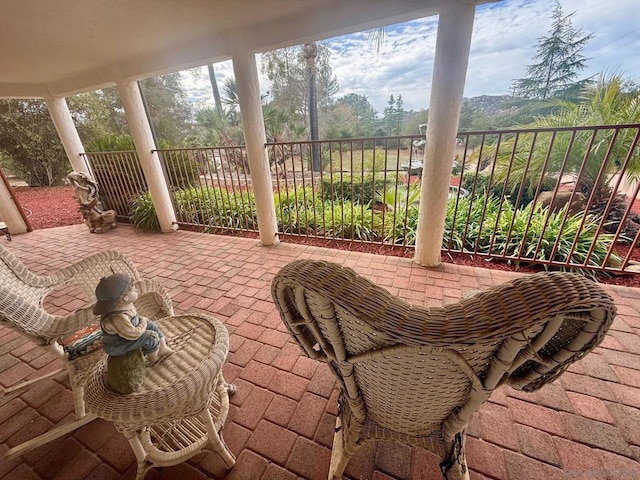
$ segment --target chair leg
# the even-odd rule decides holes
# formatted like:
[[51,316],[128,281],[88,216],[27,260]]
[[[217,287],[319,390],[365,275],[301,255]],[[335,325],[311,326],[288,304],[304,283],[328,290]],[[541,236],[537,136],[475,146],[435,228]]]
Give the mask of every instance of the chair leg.
[[206,427],[208,436],[213,449],[217,453],[218,453],[224,462],[228,469],[232,468],[235,464],[235,457],[231,451],[229,450],[222,437],[216,430],[211,414],[208,408],[205,408],[199,415]]
[[147,461],[148,451],[147,453],[138,435],[133,431],[127,431],[123,433],[133,451],[137,461],[137,467],[135,480],[143,480],[146,474],[152,467],[151,463]]
[[466,444],[466,433],[464,430],[460,433],[456,434],[451,446],[451,452],[449,455],[440,465],[444,480],[470,480],[469,472],[466,461],[465,442]]
[[72,392],[74,404],[75,411],[75,415],[76,419],[81,419],[86,415],[84,399],[84,386],[80,384],[72,385]]
[[11,386],[4,389],[4,393],[5,395],[22,389],[32,385],[36,383],[58,375],[65,372],[65,369],[61,368],[43,375]]
[[92,421],[98,417],[92,414],[88,414],[82,418],[70,423],[64,424],[27,441],[13,447],[8,450],[5,455],[7,458],[23,454],[48,443],[56,439],[68,434]]
[[350,433],[342,424],[341,418],[339,416],[336,421],[336,432],[334,435],[329,471],[328,480],[338,480],[342,479],[342,475],[350,459],[355,453],[360,446],[354,442],[351,442],[348,449],[346,448],[345,438],[348,443],[350,439]]

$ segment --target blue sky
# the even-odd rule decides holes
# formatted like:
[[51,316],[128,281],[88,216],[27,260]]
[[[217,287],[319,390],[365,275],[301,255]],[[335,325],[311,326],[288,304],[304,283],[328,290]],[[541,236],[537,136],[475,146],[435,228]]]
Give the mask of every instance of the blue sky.
[[[402,95],[405,110],[418,110],[428,108],[438,17],[429,17],[386,27],[386,36],[380,50],[377,54],[366,32],[332,38],[326,41],[332,52],[331,66],[340,86],[338,96],[354,93],[365,95],[380,114],[385,107],[390,95]],[[496,3],[479,6],[476,12],[464,97],[508,94],[512,80],[524,76],[526,65],[532,63],[538,38],[547,35],[551,26],[551,14],[556,4],[556,0],[506,0]],[[582,29],[583,34],[593,33],[593,37],[582,52],[588,59],[584,76],[595,75],[605,70],[622,72],[626,77],[640,79],[640,5],[637,0],[560,0],[564,15],[575,12],[571,22],[575,30]],[[185,84],[192,99],[200,106],[213,106],[213,100],[205,67],[184,74]],[[233,75],[231,62],[223,62],[215,65],[220,87],[226,77]],[[268,81],[261,77],[261,91],[266,92],[269,88]]]

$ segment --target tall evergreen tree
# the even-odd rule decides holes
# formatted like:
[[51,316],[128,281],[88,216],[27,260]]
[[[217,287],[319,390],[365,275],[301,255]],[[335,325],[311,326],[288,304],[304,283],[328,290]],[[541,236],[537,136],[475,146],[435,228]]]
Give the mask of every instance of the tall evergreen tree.
[[387,135],[400,135],[402,129],[402,125],[404,117],[404,113],[402,95],[398,95],[396,99],[391,93],[388,103],[388,107],[385,108],[383,112],[383,122]]
[[366,96],[352,93],[340,97],[336,103],[336,107],[344,106],[348,108],[352,117],[351,126],[352,136],[370,136],[374,134],[374,130],[377,123],[377,112],[371,104]]
[[[262,70],[266,75],[271,84],[270,94],[272,103],[279,108],[286,110],[300,116],[303,122],[308,116],[308,98],[309,92],[307,74],[307,64],[304,57],[303,46],[299,45],[275,50],[262,54]],[[318,107],[322,110],[331,104],[334,96],[338,90],[338,84],[329,64],[330,52],[329,48],[323,43],[316,43],[317,51],[317,56],[315,57]]]
[[583,35],[581,30],[573,30],[571,19],[574,14],[564,15],[559,4],[552,13],[552,25],[548,36],[542,37],[538,40],[537,52],[533,58],[535,63],[527,66],[526,76],[514,81],[512,86],[515,96],[532,99],[565,98],[574,97],[588,83],[589,79],[577,80],[580,71],[586,67],[586,57],[582,54],[582,50],[593,35]]
[[184,89],[181,82],[179,73],[174,73],[142,80],[142,85],[153,125],[158,138],[163,140],[174,146],[182,145],[185,138],[192,133],[192,120],[193,114]]

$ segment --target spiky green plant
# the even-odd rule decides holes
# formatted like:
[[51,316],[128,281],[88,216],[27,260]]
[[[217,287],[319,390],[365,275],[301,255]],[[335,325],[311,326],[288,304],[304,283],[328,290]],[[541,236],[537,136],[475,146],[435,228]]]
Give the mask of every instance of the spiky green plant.
[[150,231],[160,231],[160,227],[153,202],[152,201],[150,192],[147,192],[133,200],[130,211],[132,213],[130,218],[135,230]]
[[348,239],[368,241],[375,241],[382,237],[382,222],[379,214],[372,211],[369,206],[363,206],[359,204],[350,202],[343,202],[339,204],[334,204],[326,203],[323,212],[323,228],[325,236],[331,238]]
[[405,185],[394,185],[381,191],[380,190],[376,191],[376,197],[378,201],[384,204],[389,211],[399,214],[404,213],[407,209],[408,206],[414,206],[418,204],[420,196],[421,190],[420,184],[416,183],[408,187]]

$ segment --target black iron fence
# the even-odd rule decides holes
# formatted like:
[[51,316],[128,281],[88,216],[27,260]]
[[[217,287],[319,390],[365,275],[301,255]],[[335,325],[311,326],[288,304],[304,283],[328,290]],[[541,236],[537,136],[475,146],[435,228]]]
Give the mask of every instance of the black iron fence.
[[98,184],[100,199],[106,209],[114,209],[120,219],[129,219],[132,201],[149,191],[136,151],[119,151],[112,152],[84,153],[84,157],[91,170],[94,177]]
[[182,225],[198,226],[211,233],[227,231],[258,231],[256,211],[245,146],[216,147],[162,150],[157,150],[166,173],[167,181],[170,189],[178,223]]
[[[635,180],[640,177],[640,125],[460,132],[455,150],[442,249],[447,253],[463,253],[504,261],[617,272],[634,270],[633,261],[640,235],[640,202],[635,202],[640,186]],[[386,245],[410,250],[415,244],[425,144],[422,135],[321,141],[269,143],[266,147],[271,170],[279,232],[283,237],[298,236]],[[159,150],[179,222],[186,225],[197,225],[209,231],[258,231],[249,167],[244,146]],[[132,174],[140,167],[123,168],[120,153],[134,163],[129,152],[87,155],[103,193],[120,205],[124,198],[143,191],[144,180]],[[131,179],[114,181],[115,172],[130,172]],[[95,172],[108,170],[107,159],[114,164],[112,175]]]

